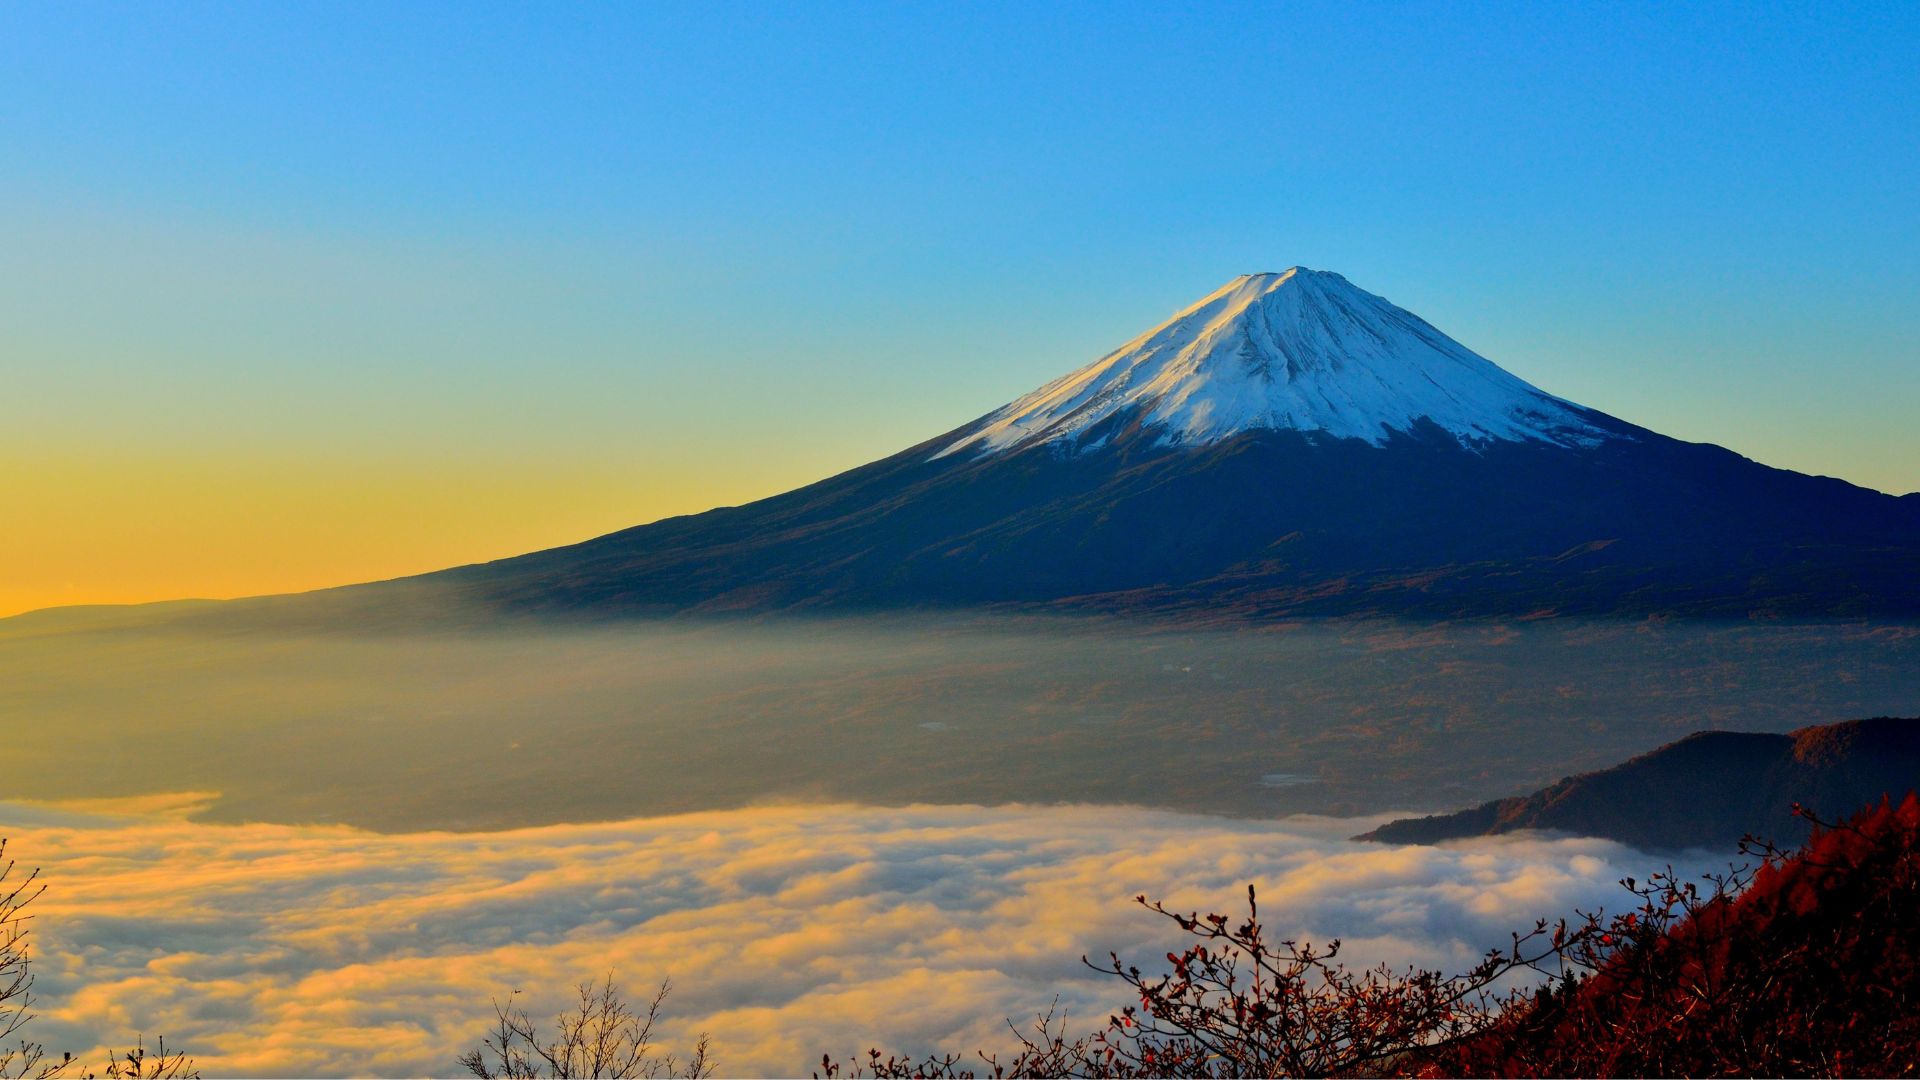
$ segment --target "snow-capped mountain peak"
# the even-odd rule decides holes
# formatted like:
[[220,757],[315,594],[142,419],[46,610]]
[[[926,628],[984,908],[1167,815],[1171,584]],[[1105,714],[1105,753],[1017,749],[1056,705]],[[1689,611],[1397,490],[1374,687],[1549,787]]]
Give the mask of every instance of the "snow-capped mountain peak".
[[1164,445],[1202,445],[1253,429],[1284,429],[1380,444],[1429,420],[1470,448],[1493,441],[1538,441],[1570,446],[1591,445],[1612,436],[1589,420],[1586,410],[1539,390],[1456,342],[1420,318],[1332,273],[1297,266],[1283,272],[1241,275],[1106,357],[1026,395],[985,418],[975,430],[938,452],[937,458],[965,450],[988,453],[1050,442],[1071,453],[1096,450],[1112,436],[1111,418],[1136,419]]

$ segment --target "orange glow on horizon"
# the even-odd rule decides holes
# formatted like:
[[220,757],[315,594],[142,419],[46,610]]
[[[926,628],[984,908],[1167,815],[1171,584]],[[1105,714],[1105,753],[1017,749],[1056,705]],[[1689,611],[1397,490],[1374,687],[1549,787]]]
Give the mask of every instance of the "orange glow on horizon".
[[571,543],[644,522],[756,498],[780,489],[784,477],[755,484],[743,476],[608,466],[583,468],[578,462],[446,462],[393,466],[369,462],[150,455],[15,461],[3,487],[18,515],[0,535],[0,617],[53,606],[136,603],[187,598],[224,598],[300,591],[418,573]]

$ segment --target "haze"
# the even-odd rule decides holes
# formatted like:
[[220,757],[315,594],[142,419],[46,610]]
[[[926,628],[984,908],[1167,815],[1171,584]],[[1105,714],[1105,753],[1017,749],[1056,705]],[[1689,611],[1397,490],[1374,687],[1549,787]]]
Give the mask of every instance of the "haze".
[[976,616],[644,623],[604,627],[293,634],[228,622],[213,629],[162,629],[110,611],[13,620],[0,644],[0,709],[8,718],[16,798],[60,799],[81,791],[209,793],[208,820],[347,823],[376,829],[499,828],[800,801],[1101,802],[1245,815],[1450,808],[1512,793],[1711,727],[1782,731],[1817,722],[1902,711],[1920,692],[1920,633],[1899,626],[1555,621],[1505,624],[1295,623],[1215,632],[1129,622]]
[[1354,960],[1460,967],[1531,920],[1617,901],[1615,880],[1673,861],[1702,871],[1724,865],[1725,853],[1646,853],[1591,839],[1497,838],[1433,849],[1348,842],[1395,810],[1452,808],[1607,764],[1706,725],[1769,730],[1903,709],[1920,691],[1920,629],[1893,625],[1606,622],[1423,625],[1353,620],[1212,631],[1141,623],[982,616],[695,622],[298,634],[232,620],[181,628],[205,607],[61,611],[0,622],[0,710],[10,738],[6,836],[43,868],[50,889],[36,928],[42,1039],[98,1057],[124,1028],[165,1033],[213,1075],[439,1074],[480,1036],[493,997],[521,987],[537,1014],[558,1011],[571,984],[612,969],[633,990],[669,976],[678,988],[660,1033],[670,1046],[710,1031],[728,1074],[788,1075],[827,1052],[1005,1046],[1005,1025],[1059,1002],[1082,1023],[1126,1003],[1077,963],[1091,949],[1154,958],[1173,942],[1128,902],[1138,892],[1203,909],[1255,881],[1286,933],[1346,940]]

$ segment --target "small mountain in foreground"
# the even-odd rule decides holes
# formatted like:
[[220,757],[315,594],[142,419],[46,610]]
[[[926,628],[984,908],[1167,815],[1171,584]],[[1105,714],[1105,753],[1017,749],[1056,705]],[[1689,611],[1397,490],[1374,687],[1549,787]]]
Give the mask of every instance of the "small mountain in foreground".
[[1702,731],[1606,770],[1571,776],[1533,794],[1494,801],[1452,814],[1395,820],[1356,839],[1395,843],[1428,843],[1532,829],[1601,837],[1648,849],[1708,848],[1730,850],[1748,833],[1786,845],[1804,840],[1808,826],[1792,810],[1796,803],[1831,821],[1886,795],[1897,798],[1920,785],[1920,719],[1876,718],[1809,727],[1785,734]]
[[1920,858],[1920,802],[1911,795],[1882,802],[1814,833],[1801,850],[1763,864],[1741,890],[1682,894],[1673,880],[1643,883],[1644,906],[1603,923],[1605,946],[1584,978],[1556,983],[1502,1014],[1492,1031],[1439,1052],[1411,1075],[1528,1077],[1593,1076],[1907,1076],[1920,1060]]

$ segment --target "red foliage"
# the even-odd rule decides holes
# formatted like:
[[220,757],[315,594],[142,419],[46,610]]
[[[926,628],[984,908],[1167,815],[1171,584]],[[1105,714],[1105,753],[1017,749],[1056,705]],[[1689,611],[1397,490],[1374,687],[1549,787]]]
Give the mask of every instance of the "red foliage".
[[1910,1075],[1920,1069],[1920,800],[1911,795],[1897,806],[1883,803],[1844,824],[1822,826],[1798,854],[1770,856],[1742,890],[1717,885],[1708,895],[1666,876],[1645,887],[1626,882],[1643,900],[1640,910],[1605,921],[1605,931],[1617,940],[1582,943],[1568,952],[1574,973],[1508,1009],[1489,1032],[1429,1055],[1417,1071],[1432,1075],[1501,1075],[1505,1076]]
[[[820,1062],[823,1076],[1299,1076],[1332,1075],[1477,1076],[1903,1076],[1920,1072],[1920,800],[1911,794],[1898,807],[1884,803],[1841,825],[1821,824],[1797,854],[1749,845],[1763,859],[1757,871],[1683,882],[1670,871],[1622,883],[1639,902],[1634,910],[1536,926],[1466,974],[1448,977],[1429,971],[1349,970],[1335,960],[1339,947],[1267,939],[1250,889],[1246,921],[1179,913],[1140,900],[1197,939],[1158,976],[1113,960],[1092,966],[1124,980],[1140,999],[1093,1034],[1071,1039],[1054,1015],[1044,1017],[1011,1058],[950,1054],[918,1059],[871,1051],[866,1060]],[[1526,968],[1549,975],[1540,989],[1499,993],[1505,977]]]
[[1413,1050],[1429,1050],[1485,1032],[1515,998],[1496,989],[1509,975],[1556,958],[1587,931],[1542,922],[1462,975],[1418,969],[1350,969],[1338,960],[1342,944],[1272,939],[1260,918],[1255,889],[1248,886],[1246,919],[1174,911],[1140,896],[1136,902],[1173,922],[1197,941],[1180,952],[1165,954],[1170,970],[1157,976],[1122,962],[1117,955],[1088,966],[1124,981],[1141,1003],[1110,1016],[1103,1030],[1069,1039],[1062,1017],[1042,1015],[1031,1034],[1015,1030],[1020,1049],[1006,1059],[993,1054],[883,1055],[878,1049],[845,1064],[823,1056],[817,1077],[1197,1077],[1375,1075],[1403,1068]]

